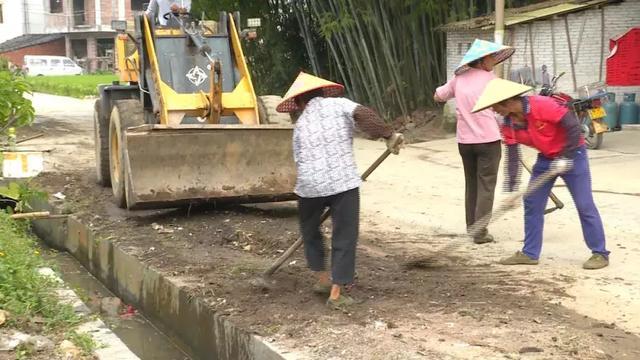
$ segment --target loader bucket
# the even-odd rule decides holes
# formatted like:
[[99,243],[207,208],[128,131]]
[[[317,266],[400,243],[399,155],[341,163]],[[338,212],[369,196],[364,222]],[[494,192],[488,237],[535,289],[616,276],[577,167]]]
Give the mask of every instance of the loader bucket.
[[216,201],[222,202],[251,203],[294,200],[293,191],[296,173],[292,152],[292,127],[279,125],[183,125],[178,129],[172,129],[162,125],[145,125],[137,128],[129,128],[126,132],[125,167],[127,208],[131,209],[175,207],[194,203]]

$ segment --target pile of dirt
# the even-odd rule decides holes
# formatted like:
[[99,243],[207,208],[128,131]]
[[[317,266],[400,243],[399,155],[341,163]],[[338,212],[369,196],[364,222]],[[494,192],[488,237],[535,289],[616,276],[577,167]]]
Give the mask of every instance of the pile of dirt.
[[[198,207],[171,210],[130,212],[118,209],[111,203],[111,190],[97,187],[90,171],[59,174],[44,174],[35,180],[50,193],[63,192],[67,197],[58,204],[90,225],[100,237],[111,239],[146,264],[169,276],[179,276],[194,295],[202,298],[214,309],[237,324],[290,348],[308,353],[318,358],[361,359],[365,353],[371,359],[443,357],[452,356],[483,358],[531,352],[542,352],[545,358],[599,359],[640,356],[640,343],[636,337],[608,324],[602,324],[563,308],[557,299],[564,295],[561,284],[541,282],[532,283],[526,271],[514,272],[487,265],[475,265],[449,254],[425,250],[421,255],[402,247],[402,242],[436,243],[446,241],[466,241],[453,235],[446,239],[417,238],[408,240],[406,234],[390,232],[383,234],[363,231],[358,248],[357,282],[351,293],[360,302],[347,313],[331,311],[324,304],[325,298],[312,294],[313,276],[306,268],[302,253],[298,252],[274,277],[277,286],[267,291],[253,287],[250,283],[298,237],[298,226],[294,202],[256,206]],[[415,260],[417,255],[432,259],[428,262]]]
[[403,133],[407,144],[424,142],[444,138],[451,136],[444,128],[444,118],[440,110],[428,109],[419,109],[412,112],[408,117],[400,116],[393,121],[393,127],[398,131]]

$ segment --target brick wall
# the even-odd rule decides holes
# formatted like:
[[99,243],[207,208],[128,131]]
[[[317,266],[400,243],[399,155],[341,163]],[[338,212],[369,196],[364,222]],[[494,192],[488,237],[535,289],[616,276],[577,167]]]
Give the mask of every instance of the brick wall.
[[87,69],[90,73],[94,72],[97,67],[96,52],[97,54],[97,42],[95,37],[90,37],[88,38],[87,39],[87,48],[88,60]]
[[[574,60],[575,75],[577,86],[606,80],[606,57],[609,52],[609,39],[627,31],[631,27],[640,26],[640,0],[628,0],[618,4],[604,6],[604,50],[601,55],[601,9],[591,9],[567,15],[568,25]],[[532,67],[532,53],[536,69],[545,63],[551,74],[567,72],[558,83],[558,90],[576,95],[573,84],[569,50],[563,16],[552,19],[533,22],[529,24],[517,25],[509,28],[506,35],[505,43],[516,47],[516,52],[505,64],[505,74],[508,74],[510,69],[517,69],[525,66]],[[459,44],[471,43],[476,37],[487,40],[493,40],[493,31],[474,32],[451,32],[447,34],[447,72],[449,77],[453,76],[453,71],[460,61],[463,55],[458,52]],[[631,87],[609,87],[609,91],[616,93],[616,100],[620,101],[624,92],[640,93],[640,85]],[[529,26],[531,30],[531,42],[529,38]],[[601,73],[600,68],[601,58],[603,58]]]
[[128,19],[132,19],[133,15],[133,12],[131,6],[131,0],[125,0],[125,18]]
[[90,25],[96,25],[95,0],[85,0],[84,2],[85,24]]
[[2,53],[0,55],[9,59],[13,63],[20,67],[23,65],[24,55],[44,55],[61,56],[65,56],[66,53],[65,48],[65,39],[60,39],[51,42],[30,47],[23,48],[13,51]]
[[[98,0],[100,7],[99,15],[100,25],[109,27],[112,20],[116,20],[121,19],[120,14],[120,3],[123,3],[125,12],[124,15],[128,19],[132,14],[130,0]],[[84,0],[84,13],[85,21],[84,25],[98,25],[96,19],[96,0]],[[74,13],[82,12],[82,9],[74,9]],[[102,28],[98,28],[94,30],[99,30]]]

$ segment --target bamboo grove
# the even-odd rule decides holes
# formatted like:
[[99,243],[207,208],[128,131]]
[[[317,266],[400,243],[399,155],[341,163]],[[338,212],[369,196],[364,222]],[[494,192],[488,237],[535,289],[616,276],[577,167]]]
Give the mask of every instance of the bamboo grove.
[[[243,11],[243,17],[262,17],[261,42],[247,47],[258,90],[279,94],[284,92],[299,70],[304,70],[344,84],[350,97],[357,101],[374,107],[388,119],[409,114],[418,108],[433,106],[432,94],[436,87],[446,81],[446,35],[437,28],[448,22],[487,14],[493,11],[493,0],[270,0],[266,1],[228,0],[212,6],[209,0],[194,1],[194,7],[209,12],[223,10],[222,5]],[[514,0],[506,2],[508,7],[525,5],[534,1]]]

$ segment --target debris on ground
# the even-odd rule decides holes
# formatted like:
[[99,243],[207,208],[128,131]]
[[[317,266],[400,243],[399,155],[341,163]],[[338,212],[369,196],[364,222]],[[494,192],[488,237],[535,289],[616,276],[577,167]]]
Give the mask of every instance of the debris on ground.
[[64,360],[77,360],[81,359],[82,351],[74,344],[68,340],[64,340],[59,344],[58,348],[60,351]]
[[105,297],[100,300],[100,311],[110,316],[114,317],[119,315],[122,304],[121,299],[116,297]]
[[39,352],[53,350],[55,346],[53,341],[47,337],[39,335],[31,336],[24,342],[25,347],[32,351]]
[[0,330],[0,351],[12,351],[16,349],[16,348],[24,343],[29,339],[30,335],[16,330]]
[[438,110],[418,109],[413,112],[407,117],[401,116],[397,118],[392,122],[392,126],[398,131],[403,133],[406,144],[418,143],[443,138],[449,136],[443,126],[443,118],[441,114]]
[[136,315],[137,314],[137,310],[131,305],[126,305],[120,315],[121,318],[129,318]]
[[9,314],[8,312],[4,310],[0,310],[0,326],[1,326],[5,323],[9,316]]
[[519,351],[520,354],[531,353],[539,353],[544,352],[544,350],[538,347],[530,346],[526,347],[522,347]]
[[175,230],[171,228],[166,228],[162,225],[156,223],[152,223],[151,226],[151,228],[155,230],[159,233],[162,234],[169,234],[174,233]]

